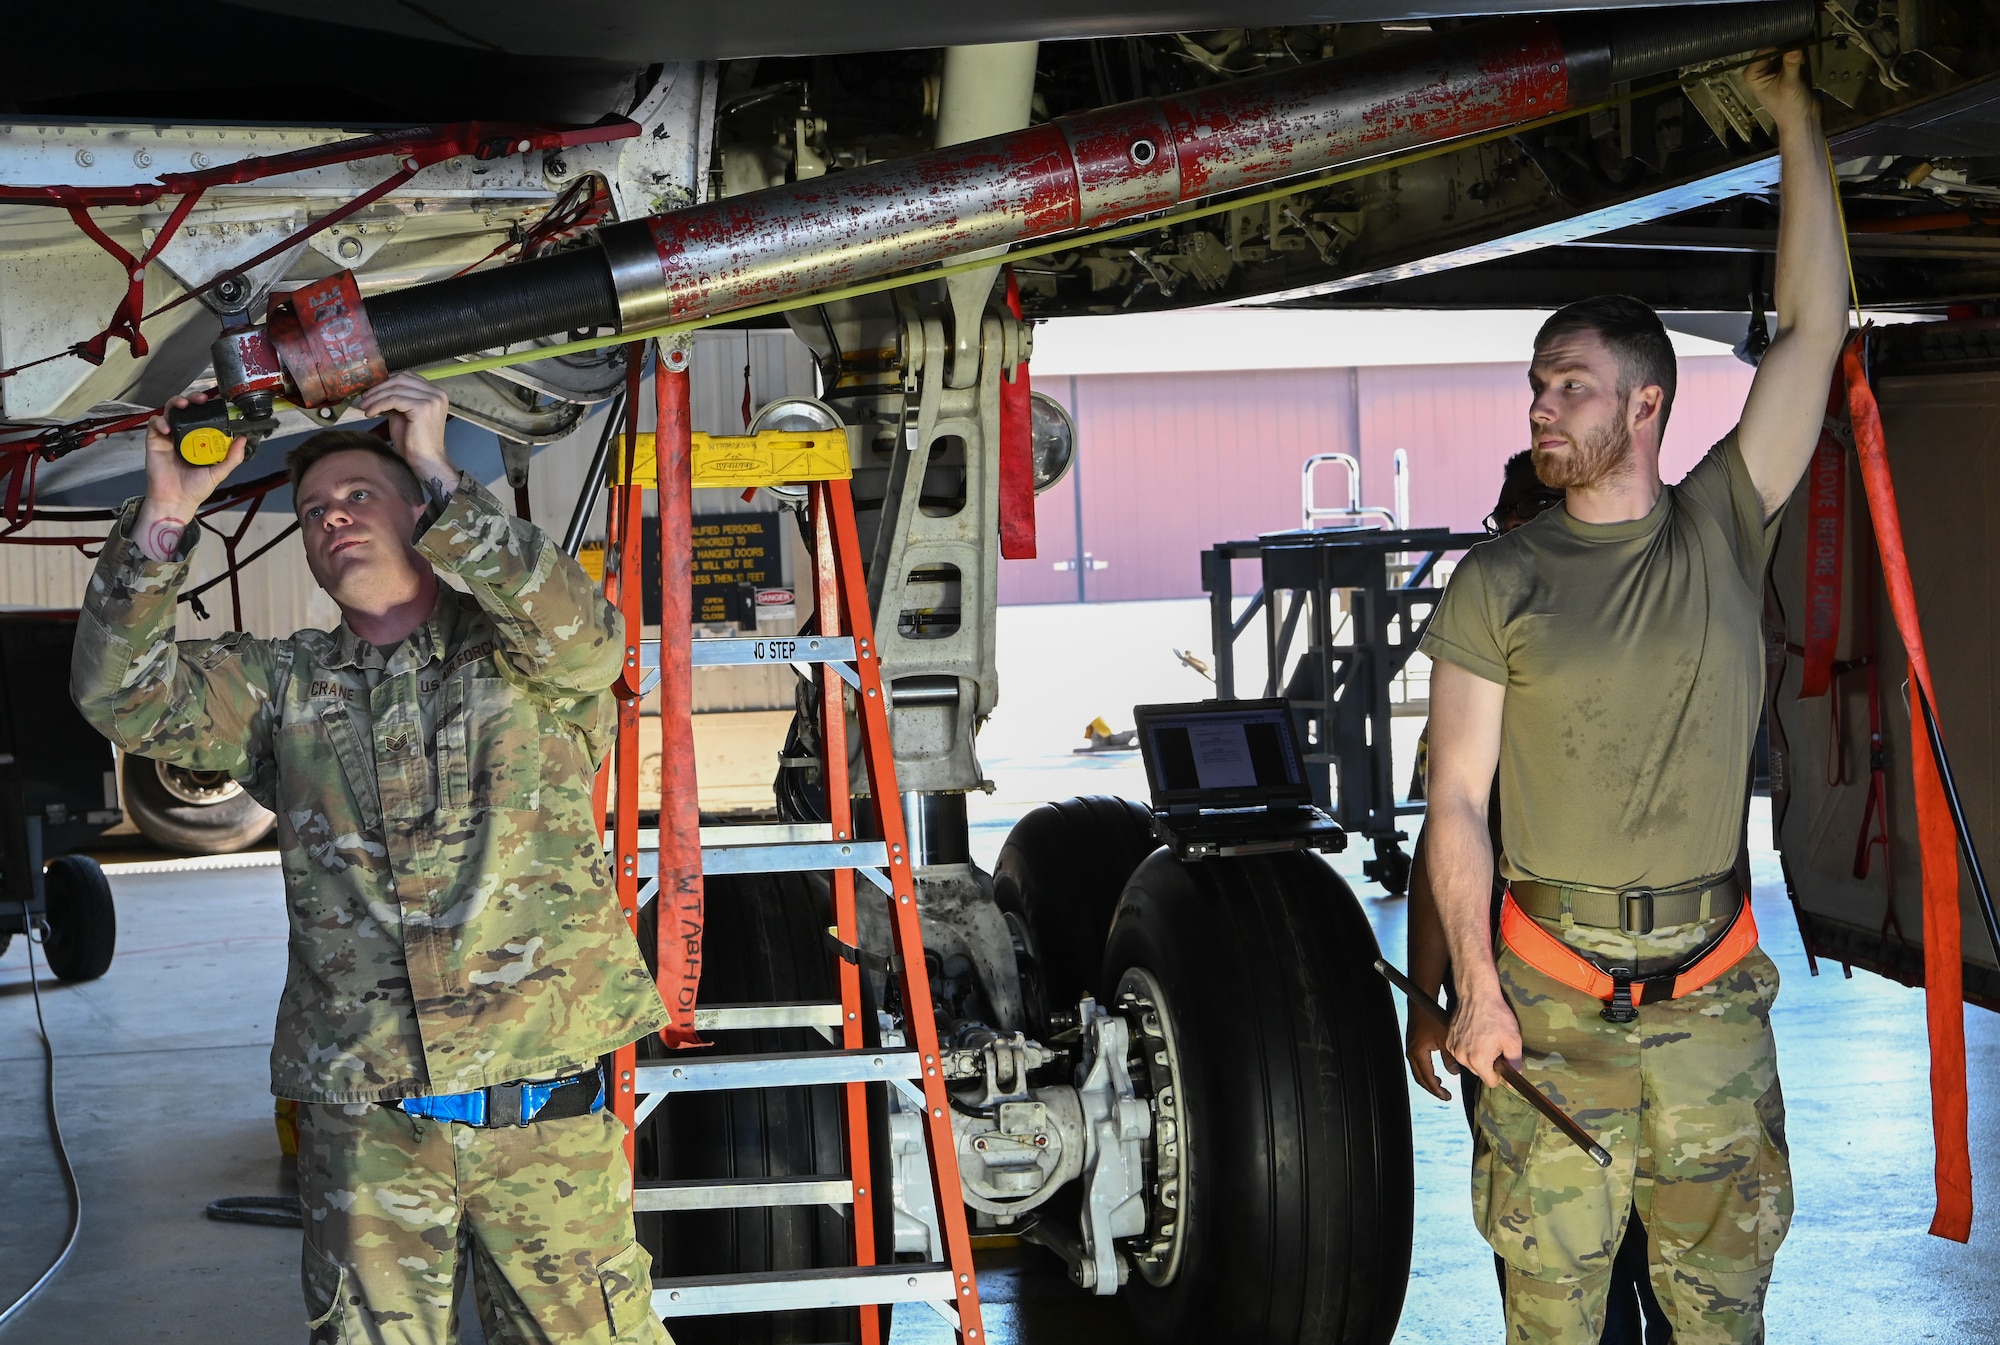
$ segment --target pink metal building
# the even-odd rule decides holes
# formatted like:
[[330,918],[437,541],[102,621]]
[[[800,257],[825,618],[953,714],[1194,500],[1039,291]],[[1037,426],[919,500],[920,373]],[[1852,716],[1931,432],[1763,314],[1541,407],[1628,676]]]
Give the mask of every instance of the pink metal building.
[[[1313,452],[1346,452],[1362,462],[1364,505],[1393,508],[1392,454],[1403,447],[1411,459],[1410,526],[1476,530],[1493,503],[1505,459],[1526,444],[1526,362],[1198,373],[1056,375],[1037,378],[1035,386],[1068,405],[1077,422],[1079,448],[1075,472],[1037,500],[1038,557],[1002,563],[999,597],[1009,604],[1200,596],[1198,552],[1215,542],[1300,526],[1300,467]],[[1667,431],[1663,476],[1675,481],[1736,422],[1754,370],[1729,355],[1682,357],[1678,393]],[[1345,498],[1339,469],[1328,469],[1322,495]]]

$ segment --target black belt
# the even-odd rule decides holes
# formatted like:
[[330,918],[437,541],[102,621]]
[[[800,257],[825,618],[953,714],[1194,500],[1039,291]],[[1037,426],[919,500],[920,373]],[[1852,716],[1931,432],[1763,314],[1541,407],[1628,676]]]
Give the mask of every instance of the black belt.
[[1647,935],[1657,928],[1688,924],[1718,916],[1732,915],[1742,906],[1742,890],[1733,871],[1667,888],[1638,888],[1620,891],[1535,880],[1515,880],[1508,885],[1516,903],[1527,914],[1541,919],[1560,920],[1567,915],[1573,924],[1619,930],[1629,935]]

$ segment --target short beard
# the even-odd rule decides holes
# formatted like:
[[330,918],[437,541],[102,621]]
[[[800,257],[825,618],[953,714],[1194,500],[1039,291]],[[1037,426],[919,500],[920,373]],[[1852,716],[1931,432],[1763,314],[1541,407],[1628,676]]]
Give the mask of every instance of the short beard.
[[1621,418],[1582,443],[1569,436],[1570,448],[1567,453],[1553,453],[1538,447],[1532,451],[1532,461],[1539,479],[1550,488],[1582,490],[1596,489],[1631,470],[1634,443],[1629,428]]

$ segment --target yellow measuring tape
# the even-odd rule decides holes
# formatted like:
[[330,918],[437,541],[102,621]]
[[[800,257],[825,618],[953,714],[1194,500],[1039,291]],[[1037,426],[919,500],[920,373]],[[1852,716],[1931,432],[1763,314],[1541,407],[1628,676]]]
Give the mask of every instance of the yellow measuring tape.
[[1859,298],[1858,280],[1855,271],[1849,231],[1840,194],[1836,163],[1829,143],[1827,147],[1827,163],[1832,184],[1834,206],[1850,288],[1857,329],[1865,323]]

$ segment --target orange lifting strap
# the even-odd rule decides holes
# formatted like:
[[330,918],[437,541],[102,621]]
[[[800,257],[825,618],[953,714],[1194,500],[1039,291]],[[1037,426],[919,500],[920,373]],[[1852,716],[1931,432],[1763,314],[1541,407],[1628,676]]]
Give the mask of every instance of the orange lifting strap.
[[[1500,930],[1502,941],[1532,967],[1560,983],[1609,1003],[1615,992],[1615,979],[1541,926],[1515,903],[1511,891],[1504,899]],[[1632,979],[1632,1005],[1680,998],[1713,982],[1750,952],[1759,942],[1756,923],[1747,896],[1728,930],[1703,955],[1672,978],[1670,994],[1661,994],[1659,988],[1670,984],[1666,979]]]

